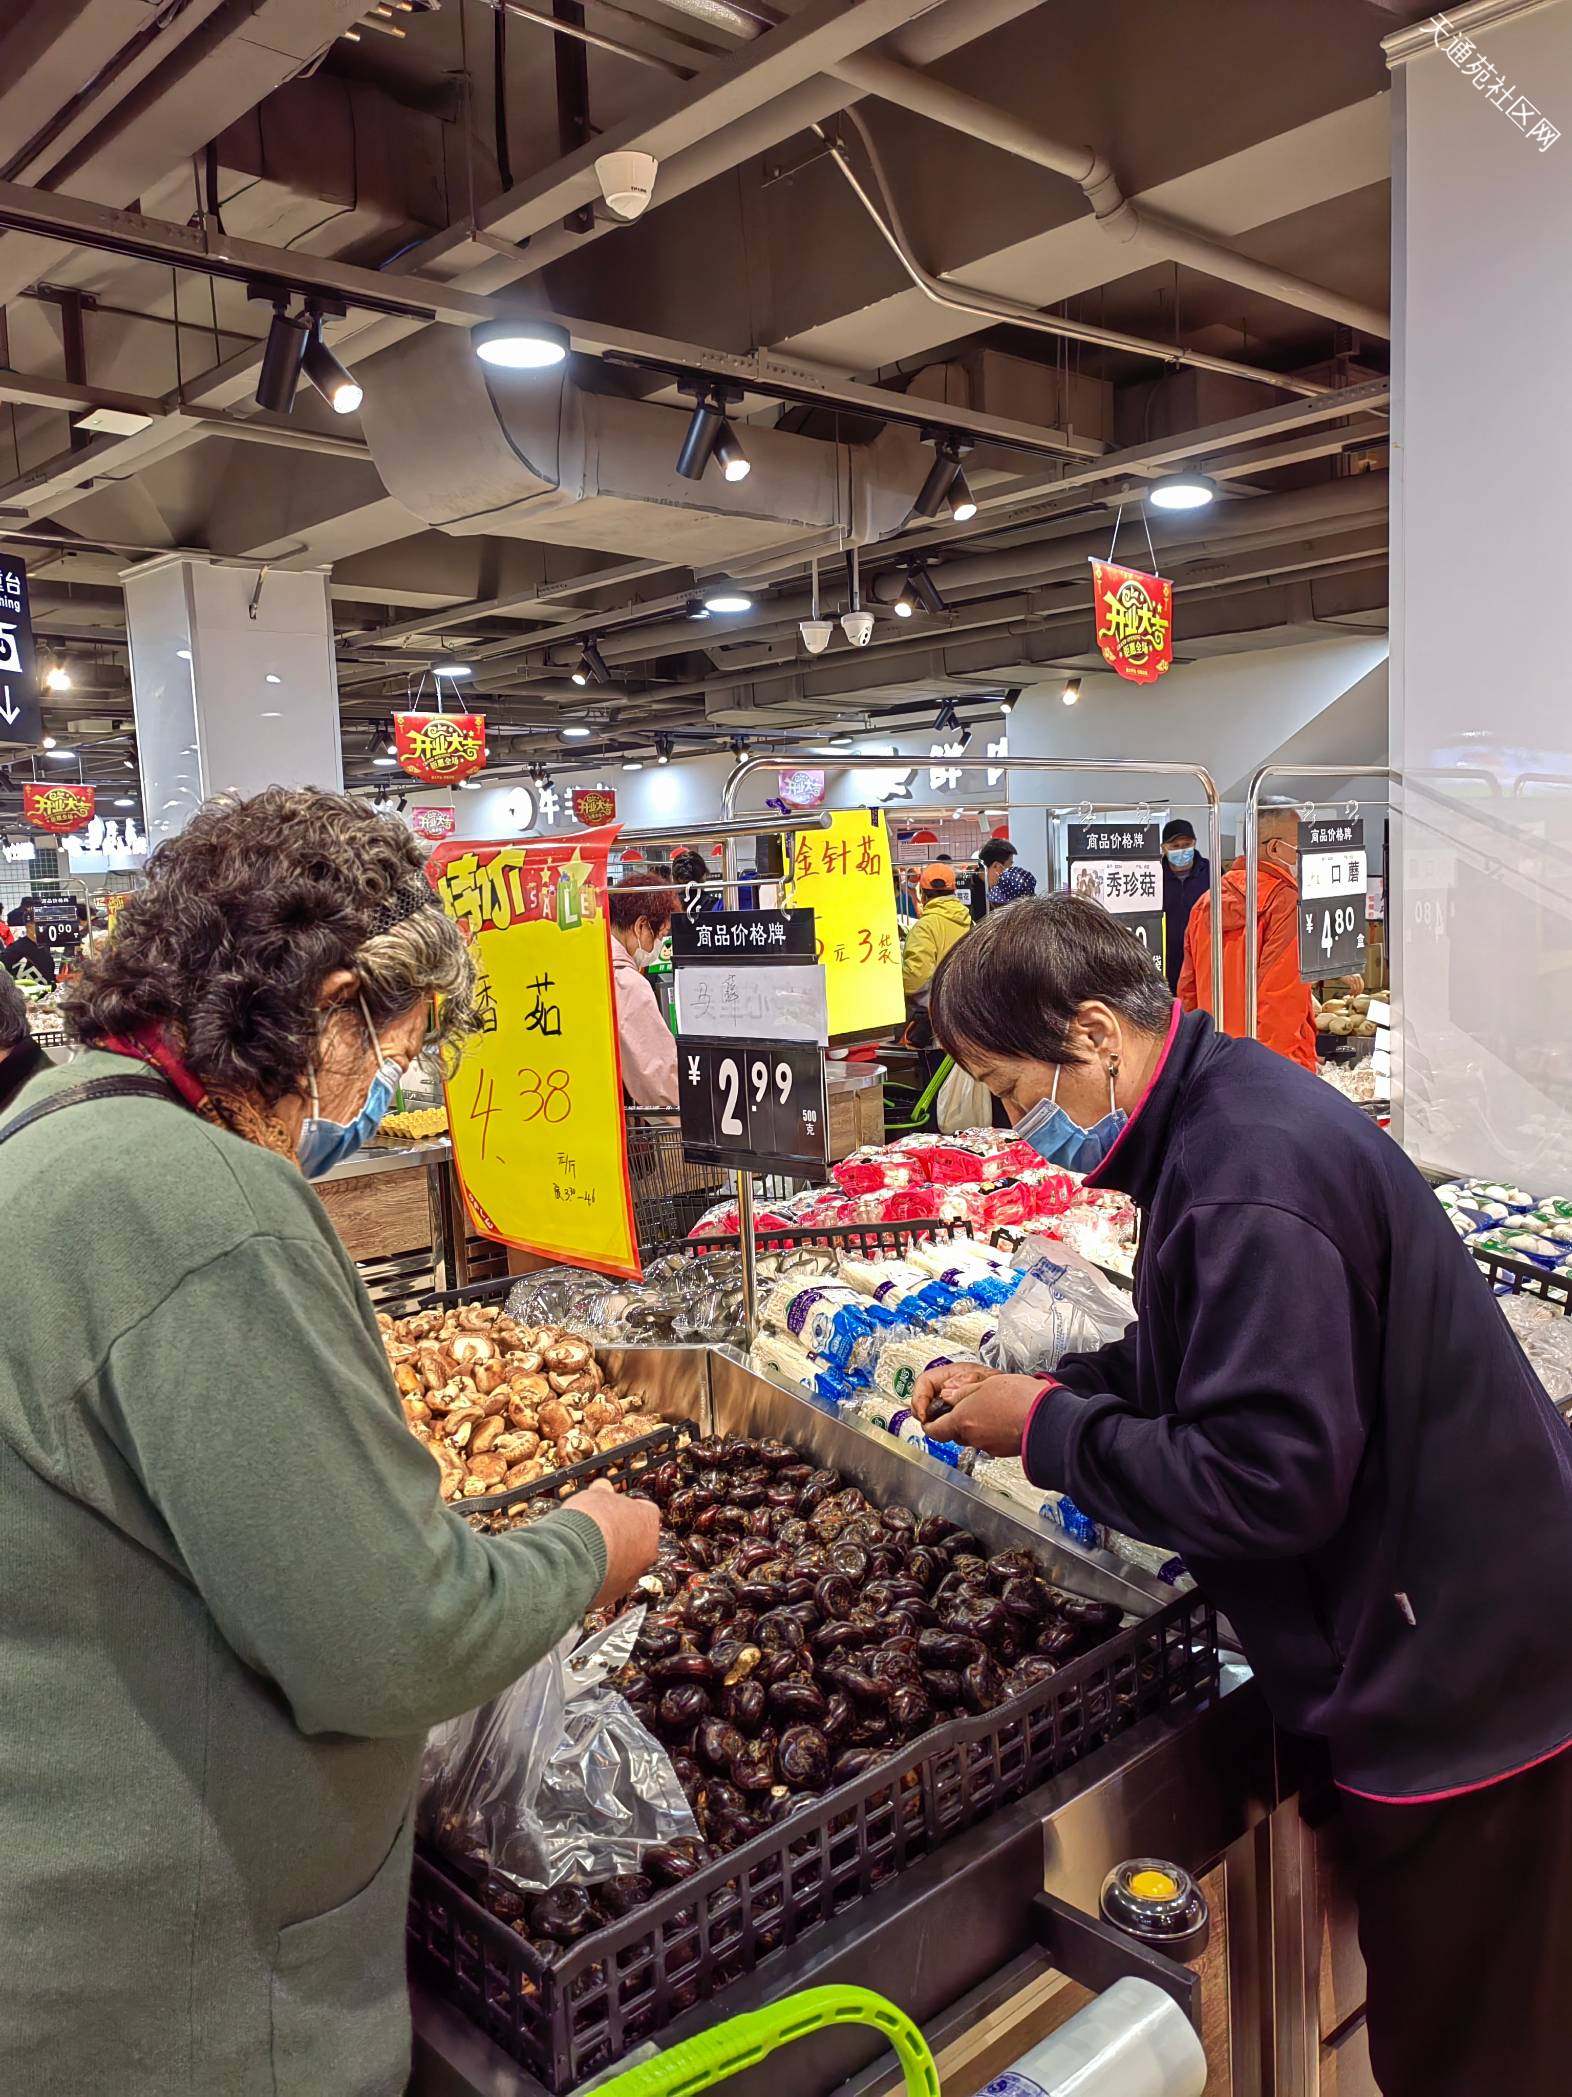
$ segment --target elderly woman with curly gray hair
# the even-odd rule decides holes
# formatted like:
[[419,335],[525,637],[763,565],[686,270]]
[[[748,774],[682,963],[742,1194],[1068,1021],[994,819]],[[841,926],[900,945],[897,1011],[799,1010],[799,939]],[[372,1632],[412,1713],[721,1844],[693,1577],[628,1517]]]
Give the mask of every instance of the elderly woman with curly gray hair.
[[391,2097],[407,2083],[409,2040],[403,1950],[412,1793],[427,1728],[491,1698],[554,1645],[595,1601],[622,1593],[654,1558],[654,1507],[595,1487],[521,1534],[483,1538],[441,1503],[432,1459],[406,1430],[368,1296],[307,1181],[366,1138],[423,1045],[460,1049],[473,970],[459,931],[436,906],[410,833],[343,796],[278,789],[209,804],[149,861],[148,880],[67,995],[68,1022],[84,1053],[29,1078],[0,1119],[0,1211],[24,1222],[31,1256],[13,1268],[0,1344],[0,2017],[0,2089],[73,2097]]

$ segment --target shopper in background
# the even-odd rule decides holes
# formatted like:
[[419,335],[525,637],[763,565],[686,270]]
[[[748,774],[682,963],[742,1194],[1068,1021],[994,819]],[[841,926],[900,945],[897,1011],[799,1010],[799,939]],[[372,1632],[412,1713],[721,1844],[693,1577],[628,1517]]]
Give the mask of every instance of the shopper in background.
[[[1315,1034],[1311,993],[1299,975],[1297,905],[1297,811],[1267,807],[1260,812],[1256,938],[1259,956],[1257,1040],[1308,1070],[1316,1068]],[[1225,1030],[1241,1038],[1247,1031],[1245,983],[1245,860],[1240,856],[1222,878]],[[1185,1010],[1212,1012],[1211,896],[1203,891],[1191,908],[1177,993]]]
[[652,873],[633,876],[608,892],[608,906],[623,1085],[628,1101],[638,1107],[674,1107],[678,1104],[676,1042],[644,972],[655,958],[682,903],[675,889]]
[[9,914],[14,936],[0,952],[0,968],[16,979],[24,969],[32,970],[46,985],[53,986],[57,983],[57,970],[53,952],[47,941],[40,937],[33,911],[33,897],[27,897],[21,907]]
[[984,870],[987,886],[987,903],[990,910],[1026,896],[1034,895],[1036,890],[1035,876],[1028,870],[1016,865],[1016,849],[1007,839],[991,838],[983,844],[978,854],[979,863]]
[[439,1499],[437,1466],[406,1427],[368,1295],[305,1176],[354,1151],[425,1041],[454,1050],[467,1027],[473,968],[459,931],[436,905],[411,834],[344,796],[272,789],[251,799],[211,801],[154,854],[110,941],[65,994],[67,1024],[88,1052],[26,1084],[0,1128],[0,1214],[25,1218],[36,1257],[10,1274],[0,1353],[0,2089],[42,2097],[273,2097],[274,2092],[397,2097],[410,2073],[405,1943],[413,1795],[427,1729],[493,1697],[652,1562],[659,1528],[654,1506],[593,1487],[525,1531],[482,1537]]
[[908,1002],[925,992],[940,961],[972,926],[970,910],[957,898],[953,866],[936,860],[922,869],[917,887],[922,900],[921,915],[906,936],[902,958],[902,981]]
[[4,1112],[21,1088],[35,1076],[52,1067],[49,1058],[33,1039],[29,1023],[27,1004],[11,975],[0,968],[0,1115]]
[[1189,918],[1198,899],[1209,892],[1211,866],[1209,860],[1199,853],[1194,828],[1188,820],[1176,817],[1165,826],[1160,837],[1163,866],[1163,905],[1165,924],[1165,974],[1170,990],[1177,992],[1185,956],[1185,936]]
[[[1561,2097],[1572,2049],[1572,1653],[1564,1598],[1572,1594],[1572,1441],[1448,1218],[1403,1150],[1328,1086],[1255,1043],[1233,1041],[1171,1000],[1140,942],[1096,904],[1056,895],[998,913],[955,949],[935,974],[930,1011],[937,1040],[1008,1106],[1016,1132],[1045,1158],[1135,1199],[1143,1215],[1133,1326],[1116,1344],[1060,1360],[1048,1376],[997,1375],[979,1366],[929,1371],[913,1400],[930,1433],[1023,1461],[1034,1485],[1066,1493],[1093,1520],[1177,1552],[1236,1632],[1281,1725],[1326,1743],[1361,1867],[1361,1940],[1368,1965],[1370,2057],[1386,2097]],[[1510,1510],[1480,1550],[1459,1548],[1459,1508]]]
[[704,889],[713,877],[702,853],[692,848],[683,848],[673,854],[670,877],[682,893],[682,908],[689,917],[714,913],[726,907],[723,893]]

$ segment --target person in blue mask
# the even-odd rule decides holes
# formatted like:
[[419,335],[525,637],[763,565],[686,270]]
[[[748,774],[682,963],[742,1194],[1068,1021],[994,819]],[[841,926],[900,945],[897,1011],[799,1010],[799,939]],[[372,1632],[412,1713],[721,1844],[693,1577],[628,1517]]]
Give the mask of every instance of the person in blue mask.
[[432,1410],[398,1385],[363,1281],[308,1180],[359,1146],[423,1045],[453,1062],[470,1032],[475,969],[460,928],[438,905],[410,830],[342,795],[279,789],[210,801],[150,856],[146,880],[63,996],[78,1059],[33,1073],[0,1114],[0,1214],[23,1221],[0,1328],[0,1807],[0,2090],[38,2097],[280,2091],[402,2097],[412,2049],[404,1951],[416,1786],[428,1729],[488,1701],[646,1570],[658,1546],[656,1507],[598,1482],[523,1531],[483,1537],[442,1497],[443,1473],[418,1432]]
[[[1041,1157],[1135,1201],[1142,1218],[1131,1327],[1112,1345],[1043,1362],[1033,1376],[952,1364],[926,1373],[911,1400],[929,1435],[1020,1458],[1033,1485],[1065,1493],[1095,1522],[1177,1553],[1235,1631],[1281,1727],[1322,1744],[1356,1858],[1371,2062],[1383,2097],[1561,2097],[1572,2052],[1572,1648],[1559,1598],[1572,1593],[1572,1441],[1445,1211],[1402,1148],[1317,1077],[1260,1043],[1228,1037],[1171,997],[1143,945],[1095,901],[1064,895],[1018,901],[960,940],[935,973],[929,1011],[937,1041],[1004,1102],[1016,1131]],[[1505,1510],[1482,1550],[1459,1550],[1459,1509]]]
[[1165,925],[1165,974],[1170,990],[1177,993],[1185,956],[1185,934],[1191,912],[1199,898],[1209,890],[1211,861],[1199,853],[1193,825],[1186,819],[1175,818],[1166,824],[1160,836],[1163,865],[1163,906]]

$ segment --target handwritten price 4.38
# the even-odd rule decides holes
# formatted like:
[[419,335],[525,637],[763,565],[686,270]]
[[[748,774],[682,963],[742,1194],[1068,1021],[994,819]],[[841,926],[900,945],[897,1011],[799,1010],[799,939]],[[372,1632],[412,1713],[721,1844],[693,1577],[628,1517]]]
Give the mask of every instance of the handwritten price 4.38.
[[476,1086],[468,1118],[481,1124],[481,1159],[494,1155],[499,1163],[506,1163],[500,1152],[491,1151],[491,1121],[500,1112],[525,1124],[540,1119],[553,1126],[565,1122],[572,1113],[571,1073],[560,1067],[543,1072],[531,1066],[521,1066],[516,1073],[519,1081],[514,1109],[508,1110],[497,1102],[497,1081],[493,1074],[481,1068],[476,1074]]

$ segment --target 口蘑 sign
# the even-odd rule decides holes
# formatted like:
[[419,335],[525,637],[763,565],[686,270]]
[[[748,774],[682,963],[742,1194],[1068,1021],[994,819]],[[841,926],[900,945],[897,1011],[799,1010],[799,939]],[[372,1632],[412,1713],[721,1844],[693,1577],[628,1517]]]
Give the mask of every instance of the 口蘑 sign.
[[1298,825],[1299,945],[1299,974],[1306,982],[1328,976],[1363,972],[1366,956],[1367,863],[1362,820],[1347,817],[1319,818]]
[[1159,969],[1164,965],[1164,918],[1162,898],[1162,864],[1159,825],[1131,820],[1069,825],[1068,890],[1101,904],[1148,948]]

